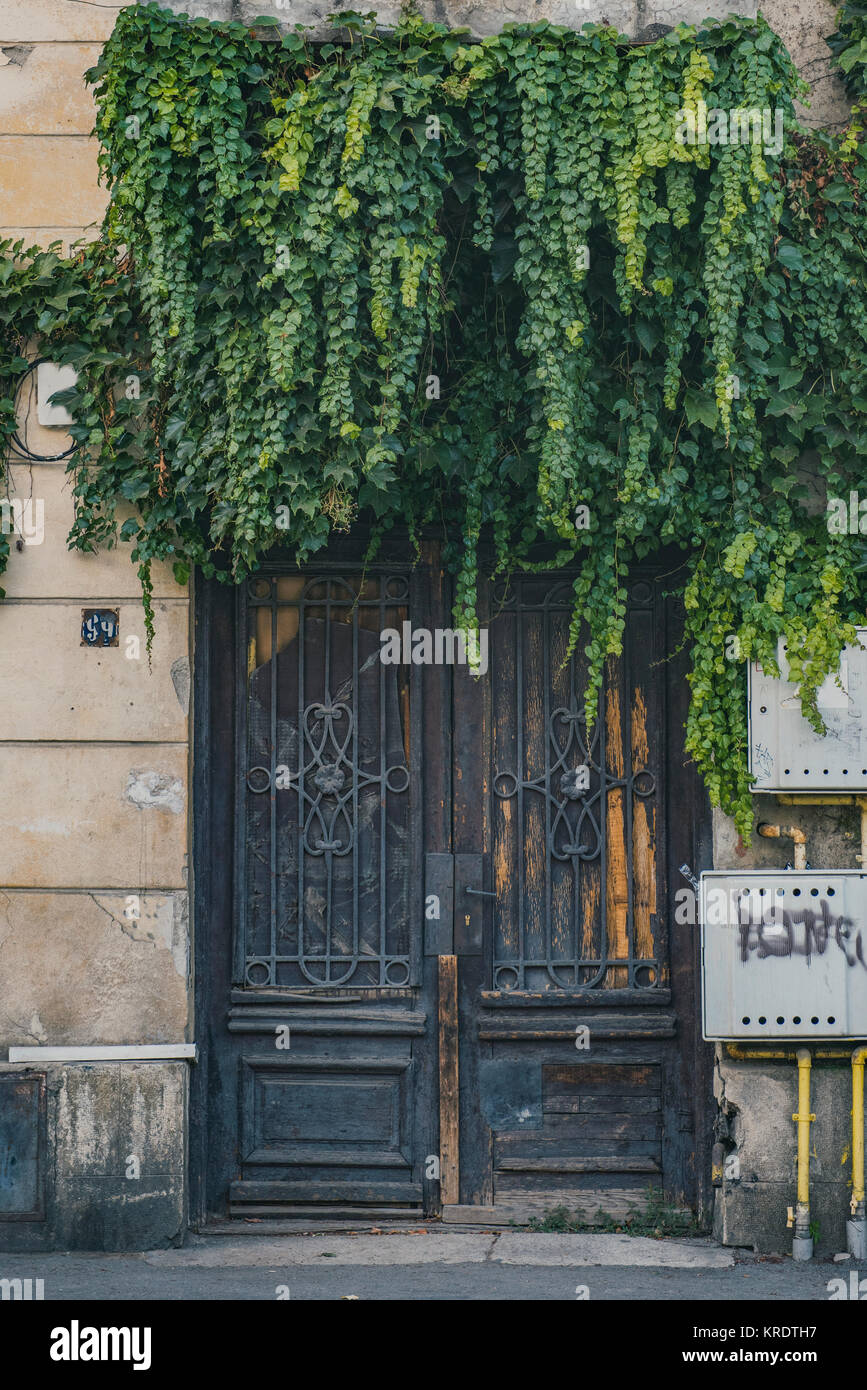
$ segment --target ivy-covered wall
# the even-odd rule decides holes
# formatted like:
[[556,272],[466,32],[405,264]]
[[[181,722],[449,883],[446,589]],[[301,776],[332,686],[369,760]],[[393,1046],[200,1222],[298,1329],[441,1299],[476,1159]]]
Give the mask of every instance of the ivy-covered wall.
[[496,567],[526,562],[537,539],[559,544],[559,558],[579,566],[572,637],[590,660],[589,717],[606,658],[620,651],[629,567],[665,544],[682,547],[692,696],[686,741],[712,796],[748,842],[752,830],[741,663],[756,659],[772,670],[783,638],[806,718],[821,728],[815,695],[864,609],[860,537],[832,533],[803,492],[802,459],[809,453],[820,490],[839,497],[856,476],[865,438],[862,387],[865,302],[859,228],[863,165],[858,123],[833,138],[799,128],[792,104],[803,92],[788,54],[763,20],[679,27],[630,46],[611,26],[510,28],[477,44],[408,12],[392,34],[347,14],[339,42],[317,44],[303,31],[186,20],[151,6],[124,10],[91,79],[98,95],[102,170],[113,197],[101,238],[72,262],[17,264],[5,297],[19,343],[38,327],[80,375],[74,394],[76,544],[88,549],[114,538],[117,499],[136,504],[120,535],[133,539],[150,627],[150,563],[169,559],[180,583],[194,564],[238,578],[280,539],[306,557],[358,515],[380,533],[398,520],[416,535],[436,517],[451,525],[456,621],[474,628],[479,544],[491,537]]
[[[718,18],[728,14],[755,16],[760,8],[769,25],[782,39],[811,88],[809,103],[800,113],[808,124],[824,127],[845,123],[848,109],[838,71],[834,70],[824,38],[835,30],[836,0],[769,0],[759,7],[757,0],[735,0],[715,7],[706,0],[559,0],[513,0],[509,4],[493,0],[423,0],[419,8],[426,19],[466,27],[477,37],[496,33],[507,23],[547,20],[567,28],[579,28],[584,23],[606,20],[630,37],[647,32],[653,24],[698,23],[715,14]],[[329,34],[327,19],[332,7],[319,0],[198,0],[174,0],[167,8],[220,20],[241,19],[248,22],[262,15],[275,18],[282,24],[307,23],[321,36]],[[382,24],[394,24],[399,14],[399,4],[380,5],[376,10]]]
[[[780,632],[803,639],[806,703],[863,606],[858,537],[829,538],[823,494],[860,477],[864,325],[859,138],[809,141],[794,123],[803,92],[769,29],[732,26],[629,50],[604,32],[586,41],[538,31],[480,49],[417,25],[396,46],[356,29],[349,54],[267,34],[214,36],[128,15],[112,48],[80,55],[101,90],[101,137],[117,196],[102,245],[74,265],[36,259],[6,291],[7,379],[16,379],[20,354],[40,334],[81,369],[74,437],[90,451],[72,479],[80,502],[74,535],[87,547],[120,532],[133,541],[156,612],[154,661],[85,667],[63,710],[67,746],[48,754],[73,657],[67,622],[82,600],[122,600],[122,632],[146,636],[114,553],[74,555],[51,569],[72,512],[61,464],[14,465],[17,496],[34,485],[52,497],[50,551],[27,545],[10,556],[0,634],[27,632],[37,600],[51,599],[56,673],[35,705],[25,683],[7,691],[2,735],[28,789],[9,814],[8,879],[35,941],[52,914],[28,889],[82,897],[81,940],[101,982],[121,973],[130,1007],[107,999],[101,1040],[175,1040],[185,1021],[184,822],[171,787],[185,784],[185,577],[190,564],[244,566],[279,538],[312,548],[361,509],[426,525],[433,499],[464,532],[452,555],[462,618],[472,624],[475,544],[484,530],[512,557],[541,533],[585,564],[575,616],[590,605],[605,620],[576,634],[598,666],[619,637],[622,576],[660,537],[693,547],[694,753],[740,828],[718,815],[717,863],[780,862],[772,844],[745,845],[754,816],[745,781],[740,663],[729,660],[725,642],[736,635],[739,655],[770,655]],[[707,150],[676,139],[673,116],[681,109],[740,104],[781,111],[783,137]],[[23,957],[7,1037],[85,1040],[91,1005],[70,1009],[67,987],[33,990],[32,962]],[[811,862],[852,864],[854,811],[808,812]],[[57,856],[64,832],[51,824],[59,757],[64,767],[61,800],[74,823],[92,801],[104,807],[82,858]],[[781,1249],[773,1200],[733,1220],[734,1187],[723,1234],[751,1229],[757,1244]],[[631,5],[605,14],[631,35],[693,14]],[[174,1001],[160,1021],[140,1000],[145,945],[157,995],[169,980]],[[32,184],[20,228],[57,228],[40,203],[57,195],[45,181]],[[502,15],[480,6],[430,15],[469,23],[476,34],[500,32]],[[786,1144],[766,1146],[757,1182],[789,1182]],[[741,1106],[740,1142],[761,1141],[764,1122],[758,1093]],[[120,889],[142,894],[140,925],[125,918]],[[11,168],[24,136],[1,132],[0,155]],[[40,43],[26,14],[6,47]],[[276,283],[289,310],[280,320],[264,308]],[[323,16],[272,8],[282,26]],[[313,390],[310,354],[318,351],[329,369]],[[568,27],[602,17],[582,9],[557,17]],[[201,13],[233,20],[239,7],[202,5]],[[7,939],[22,942],[22,923],[7,917]],[[154,819],[170,861],[155,859]],[[467,260],[443,278],[458,243]],[[840,86],[828,100],[841,130]],[[116,860],[107,878],[100,867],[110,845]],[[57,0],[57,16],[86,11]],[[43,138],[86,142],[67,130]],[[418,386],[437,377],[438,399]],[[574,520],[587,507],[588,535]]]

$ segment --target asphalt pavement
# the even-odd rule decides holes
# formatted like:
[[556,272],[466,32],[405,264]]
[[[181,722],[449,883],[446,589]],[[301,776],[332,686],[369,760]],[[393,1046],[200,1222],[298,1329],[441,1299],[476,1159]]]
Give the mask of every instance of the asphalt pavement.
[[457,1230],[434,1227],[379,1227],[355,1232],[322,1230],[290,1235],[256,1234],[191,1236],[182,1248],[130,1253],[0,1254],[0,1280],[41,1280],[44,1300],[146,1301],[151,1300],[219,1301],[306,1300],[440,1301],[529,1300],[587,1301],[626,1300],[668,1301],[719,1300],[773,1304],[782,1301],[851,1301],[864,1279],[859,1301],[867,1300],[867,1269],[856,1271],[850,1260],[795,1263],[787,1256],[760,1257],[720,1247],[708,1239],[678,1240],[599,1234],[549,1234],[512,1230]]

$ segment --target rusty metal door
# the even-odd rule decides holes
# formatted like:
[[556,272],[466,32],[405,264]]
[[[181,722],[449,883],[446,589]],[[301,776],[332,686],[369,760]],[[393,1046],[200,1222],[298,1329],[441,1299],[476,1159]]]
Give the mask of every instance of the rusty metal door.
[[493,585],[486,594],[490,641],[488,674],[480,680],[456,669],[453,686],[452,832],[454,912],[454,953],[440,962],[441,1139],[446,1216],[475,1205],[520,1218],[557,1206],[620,1217],[652,1189],[701,1213],[705,1207],[710,1100],[709,1049],[701,1042],[698,1003],[698,946],[694,928],[673,926],[674,890],[685,885],[678,866],[705,863],[707,802],[682,753],[686,686],[678,648],[678,622],[659,577],[649,572],[634,578],[629,591],[624,656],[609,664],[593,730],[585,722],[583,640],[566,660],[572,603],[570,575],[533,575]]

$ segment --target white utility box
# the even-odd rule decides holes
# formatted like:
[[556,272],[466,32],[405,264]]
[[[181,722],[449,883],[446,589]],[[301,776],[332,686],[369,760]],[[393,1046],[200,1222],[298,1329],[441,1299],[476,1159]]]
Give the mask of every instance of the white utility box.
[[75,385],[78,379],[78,374],[72,366],[66,365],[62,366],[52,362],[40,362],[37,366],[37,417],[40,425],[46,427],[62,427],[73,423],[73,418],[66,406],[49,404],[50,397],[57,392],[69,389]]
[[774,1039],[867,1038],[867,875],[858,871],[751,871],[709,871],[701,874],[701,909],[703,1000],[703,1035],[707,1040]]
[[867,649],[867,628],[857,628],[858,641],[865,645],[844,648],[839,669],[840,684],[829,674],[818,693],[818,707],[828,732],[823,738],[815,733],[801,712],[796,686],[787,680],[788,667],[784,642],[779,642],[778,657],[782,679],[767,676],[756,662],[749,663],[749,717],[750,771],[756,776],[753,792],[848,792],[867,793]]

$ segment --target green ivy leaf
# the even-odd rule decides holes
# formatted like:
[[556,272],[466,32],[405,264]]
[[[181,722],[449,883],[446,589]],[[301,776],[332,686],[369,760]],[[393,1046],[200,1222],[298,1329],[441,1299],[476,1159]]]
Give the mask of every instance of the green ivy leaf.
[[715,400],[706,394],[688,390],[685,397],[684,407],[688,422],[692,426],[698,421],[710,429],[716,429],[719,422],[719,413]]

